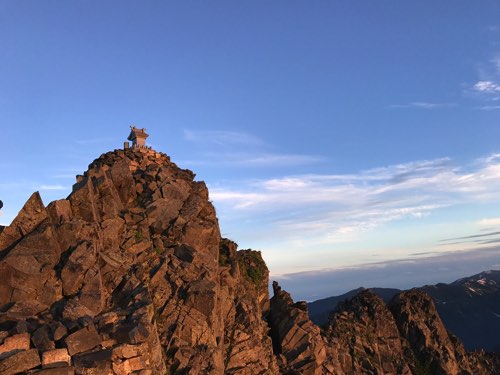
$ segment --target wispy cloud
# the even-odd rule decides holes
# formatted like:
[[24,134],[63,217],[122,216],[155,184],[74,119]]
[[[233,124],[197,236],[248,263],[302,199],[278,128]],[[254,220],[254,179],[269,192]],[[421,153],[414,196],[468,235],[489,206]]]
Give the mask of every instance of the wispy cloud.
[[352,267],[341,267],[334,269],[323,269],[312,271],[271,275],[271,279],[277,279],[286,290],[292,291],[296,300],[314,300],[344,293],[359,287],[387,287],[404,289],[441,282],[452,282],[465,276],[470,276],[487,270],[500,269],[498,262],[500,258],[500,247],[479,248],[468,251],[456,251],[443,254],[416,254],[407,258],[389,261],[362,264]]
[[456,166],[447,158],[395,165],[362,171],[356,174],[340,175],[300,175],[253,181],[244,181],[231,188],[210,187],[211,197],[227,216],[237,215],[243,211],[247,217],[254,216],[271,220],[270,226],[285,239],[295,242],[305,238],[312,239],[318,244],[332,243],[352,238],[363,231],[371,230],[387,223],[405,218],[420,219],[429,215],[436,209],[463,203],[492,202],[500,202],[500,156],[495,154],[478,160],[466,166]]
[[452,107],[456,106],[456,103],[441,103],[429,102],[415,101],[417,102],[413,102],[405,104],[397,104],[389,105],[388,108],[396,109],[397,108],[407,108],[428,109],[435,109]]
[[272,150],[272,146],[263,140],[251,134],[242,132],[210,130],[202,131],[184,130],[184,138],[188,141],[199,147],[193,150],[193,159],[187,160],[183,160],[182,163],[188,165],[206,165],[220,167],[240,166],[253,167],[269,167],[284,166],[303,165],[320,162],[324,159],[318,156],[312,155],[283,153],[279,153]]
[[220,154],[212,153],[203,153],[198,159],[184,160],[181,163],[190,166],[208,165],[221,167],[236,166],[259,167],[269,167],[284,166],[303,165],[315,163],[323,161],[324,159],[318,156],[294,154],[279,154],[256,151],[256,154],[235,152],[236,153],[224,153]]
[[448,239],[440,240],[443,242],[455,241],[460,240],[469,240],[473,239],[474,240],[480,238],[495,236],[500,235],[500,231],[494,231],[496,232],[485,233],[481,234],[473,235],[458,237]]
[[59,168],[57,169],[57,173],[51,176],[51,178],[64,179],[74,179],[77,175],[82,173],[82,167],[78,167],[74,166],[73,167]]
[[478,81],[473,87],[473,89],[479,92],[487,93],[491,93],[500,92],[500,85],[497,84],[491,81]]
[[500,218],[496,217],[498,218],[488,218],[482,219],[477,223],[480,228],[482,228],[482,230],[487,230],[493,227],[497,227],[500,228]]
[[499,110],[500,109],[500,105],[488,105],[484,106],[476,107],[476,109],[487,111]]
[[498,55],[491,59],[491,62],[496,69],[497,74],[499,74],[500,76],[500,55]]
[[[488,102],[500,100],[500,55],[496,54],[495,56],[485,63],[480,64],[478,71],[479,80],[471,86],[468,92],[477,98]],[[477,108],[483,110],[495,110],[500,108],[500,106],[493,104],[494,105],[488,104]]]

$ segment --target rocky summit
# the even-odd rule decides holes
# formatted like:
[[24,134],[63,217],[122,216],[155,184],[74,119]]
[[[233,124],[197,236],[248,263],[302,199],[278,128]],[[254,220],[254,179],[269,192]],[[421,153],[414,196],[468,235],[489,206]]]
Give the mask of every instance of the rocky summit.
[[89,165],[88,171],[78,177],[69,198],[55,201],[45,207],[38,193],[31,196],[10,226],[0,229],[0,374],[64,375],[69,374],[138,374],[142,375],[191,374],[491,374],[500,372],[497,359],[493,354],[466,352],[461,344],[443,325],[430,298],[423,292],[403,292],[387,305],[378,297],[367,291],[342,304],[331,316],[328,325],[321,329],[309,320],[306,302],[296,302],[274,282],[274,296],[270,300],[268,289],[268,270],[259,251],[237,250],[236,243],[221,237],[216,214],[204,183],[195,181],[191,171],[178,168],[166,155],[147,148],[129,148],[104,154]]

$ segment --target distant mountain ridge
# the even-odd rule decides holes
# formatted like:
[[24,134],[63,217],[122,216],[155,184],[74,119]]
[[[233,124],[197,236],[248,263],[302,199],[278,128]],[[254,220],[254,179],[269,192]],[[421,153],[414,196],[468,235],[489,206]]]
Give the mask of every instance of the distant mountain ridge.
[[[490,270],[471,276],[459,279],[449,284],[441,283],[434,285],[428,285],[417,288],[427,293],[433,298],[438,312],[446,328],[462,340],[467,350],[476,350],[483,349],[489,351],[500,351],[500,336],[485,333],[500,332],[500,270]],[[334,296],[308,303],[308,307],[310,319],[316,324],[322,326],[327,323],[330,313],[335,310],[340,302],[352,298],[367,289],[362,287],[338,296]],[[398,289],[386,288],[368,288],[369,289],[388,303],[396,295],[402,291]]]

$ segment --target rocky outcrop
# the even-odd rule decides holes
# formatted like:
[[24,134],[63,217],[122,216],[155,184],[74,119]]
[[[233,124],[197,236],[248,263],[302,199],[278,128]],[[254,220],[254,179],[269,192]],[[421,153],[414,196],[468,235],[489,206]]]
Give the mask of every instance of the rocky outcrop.
[[408,361],[414,373],[451,374],[491,374],[496,365],[486,356],[481,356],[476,353],[467,353],[462,344],[457,338],[447,331],[438,314],[432,298],[428,294],[416,289],[398,294],[391,302],[390,308],[394,316],[402,338],[408,342],[408,352],[411,352]]
[[[500,332],[500,320],[496,315],[500,308],[500,270],[491,270],[459,279],[449,284],[441,283],[419,287],[418,289],[430,295],[434,301],[438,313],[446,328],[458,336],[463,343],[466,349],[470,351],[477,350],[495,351],[500,353],[500,336],[494,335],[485,335],[484,332]],[[326,325],[331,311],[335,310],[339,302],[352,298],[366,288],[358,288],[338,296],[334,296],[308,303],[308,310],[312,321],[316,324],[322,326]],[[387,302],[403,290],[386,288],[371,288],[369,289]]]
[[331,315],[327,333],[328,342],[343,373],[350,374],[366,373],[371,374],[375,373],[392,374],[411,374],[404,351],[405,342],[401,338],[394,318],[385,304],[380,298],[369,290],[365,290],[350,300],[341,303],[337,311]]
[[269,309],[268,270],[259,252],[247,250],[237,252],[235,243],[224,238],[221,244],[221,249],[219,261],[221,268],[221,297],[225,322],[225,336],[224,350],[225,354],[224,367],[224,374],[279,374],[278,367],[272,348],[272,344],[267,323],[259,317],[268,315]]
[[327,351],[325,343],[320,333],[320,329],[309,320],[307,312],[307,304],[303,302],[294,303],[290,295],[279,286],[277,282],[273,282],[273,287],[274,295],[271,300],[271,311],[269,319],[272,328],[271,333],[275,351],[280,361],[280,366],[283,373],[296,374],[314,374],[333,373],[334,369],[327,359]]
[[[69,197],[44,206],[38,193],[32,195],[11,225],[0,232],[0,330],[5,340],[0,349],[0,373],[17,373],[34,369],[47,369],[57,363],[58,368],[78,374],[165,374],[167,370],[186,374],[265,373],[278,373],[264,316],[268,309],[268,272],[258,252],[236,252],[236,244],[221,239],[216,216],[204,182],[195,182],[193,172],[180,169],[163,154],[148,150],[131,150],[108,152],[93,162],[86,173],[78,178]],[[12,348],[12,341],[24,334],[22,344]],[[252,262],[259,262],[259,272],[254,271]]]
[[339,366],[336,373],[355,374],[480,374],[493,374],[499,370],[495,357],[483,353],[467,353],[458,339],[447,331],[438,315],[431,297],[423,292],[415,290],[398,294],[388,305],[379,297],[369,290],[364,290],[356,296],[340,304],[335,312],[331,314],[326,334],[332,352]]
[[237,250],[236,243],[221,237],[216,215],[204,183],[195,181],[191,171],[178,168],[166,155],[143,147],[102,154],[77,181],[69,197],[45,206],[37,192],[31,196],[10,226],[0,229],[0,374],[84,375],[243,374],[418,374],[427,372],[453,374],[493,374],[499,367],[495,357],[480,353],[466,353],[459,341],[445,330],[429,298],[418,294],[401,294],[389,307],[368,291],[343,304],[332,316],[326,330],[322,331],[309,320],[306,302],[295,302],[277,283],[273,284],[274,297],[269,299],[269,273],[259,251]]

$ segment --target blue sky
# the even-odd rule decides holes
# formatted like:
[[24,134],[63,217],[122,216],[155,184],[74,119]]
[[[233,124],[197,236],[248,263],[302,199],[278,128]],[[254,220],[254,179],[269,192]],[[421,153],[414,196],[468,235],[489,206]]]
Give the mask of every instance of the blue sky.
[[[33,190],[40,190],[45,203],[68,196],[75,175],[83,172],[90,162],[104,152],[121,147],[131,123],[148,129],[153,147],[170,155],[179,166],[191,169],[208,185],[219,216],[222,233],[238,242],[240,247],[261,249],[273,276],[293,290],[300,283],[312,287],[300,296],[307,299],[342,291],[335,280],[354,280],[341,286],[345,289],[369,285],[397,287],[431,282],[425,269],[447,281],[490,268],[500,268],[500,250],[496,248],[500,221],[500,4],[496,1],[382,1],[272,1],[182,1],[85,1],[0,1],[0,103],[2,142],[0,165],[0,198],[4,203],[0,223],[9,224]],[[369,279],[374,267],[390,267],[392,277]],[[470,270],[445,265],[466,257]],[[412,271],[399,266],[402,261],[416,264]],[[352,279],[342,276],[346,270],[357,270]],[[324,274],[339,275],[324,285]],[[323,282],[323,295],[312,289]]]

